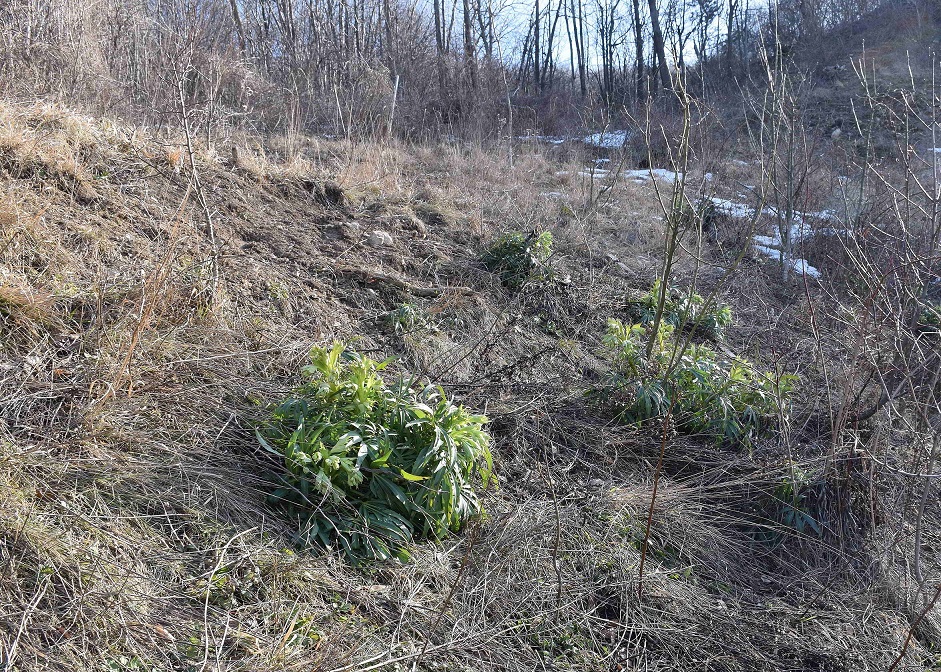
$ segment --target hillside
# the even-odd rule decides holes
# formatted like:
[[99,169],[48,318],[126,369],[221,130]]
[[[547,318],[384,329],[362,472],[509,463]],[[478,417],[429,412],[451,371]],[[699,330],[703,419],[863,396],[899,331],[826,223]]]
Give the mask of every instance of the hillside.
[[[762,369],[800,376],[792,407],[780,431],[747,447],[652,424],[620,423],[594,393],[614,366],[602,342],[608,318],[630,318],[630,297],[646,292],[658,276],[674,172],[613,182],[576,153],[562,163],[522,146],[510,168],[504,155],[455,144],[417,147],[294,137],[284,143],[237,134],[197,141],[190,156],[184,138],[83,116],[59,106],[5,103],[0,112],[0,182],[3,190],[0,294],[2,446],[0,453],[0,654],[8,670],[694,670],[872,670],[937,668],[941,616],[923,603],[910,563],[924,576],[939,576],[941,520],[936,493],[907,477],[921,469],[927,445],[919,428],[879,416],[873,425],[848,420],[841,404],[864,369],[846,286],[852,252],[808,239],[804,256],[822,273],[798,272],[782,283],[780,266],[749,245],[751,233],[772,233],[758,206],[754,232],[737,216],[758,164],[728,161],[708,175],[691,165],[684,185],[719,204],[713,234],[684,233],[672,275],[675,282],[728,303],[735,320],[717,349],[747,357]],[[296,526],[267,501],[279,463],[259,447],[254,428],[297,382],[311,348],[336,339],[376,359],[395,358],[385,377],[409,372],[440,385],[461,404],[488,415],[499,486],[484,493],[487,516],[455,535],[414,545],[411,561],[354,566],[341,554],[296,546]],[[552,281],[511,291],[479,259],[499,233],[535,229],[553,233]],[[840,195],[821,186],[806,210],[830,208]]]

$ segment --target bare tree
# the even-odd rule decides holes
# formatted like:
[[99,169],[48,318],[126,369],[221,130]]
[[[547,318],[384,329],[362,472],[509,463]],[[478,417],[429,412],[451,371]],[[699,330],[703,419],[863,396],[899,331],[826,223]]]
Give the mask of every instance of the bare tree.
[[635,93],[637,101],[643,101],[646,97],[646,72],[644,56],[644,39],[640,0],[632,0],[633,12],[633,24],[635,48]]
[[648,0],[652,35],[653,50],[657,60],[657,67],[661,86],[666,90],[671,89],[671,81],[668,63],[667,64],[663,33],[661,28],[659,11],[657,0]]
[[465,71],[470,91],[472,95],[478,90],[478,77],[476,59],[476,44],[473,35],[473,24],[470,4],[470,0],[462,0],[463,16],[463,45],[464,63]]

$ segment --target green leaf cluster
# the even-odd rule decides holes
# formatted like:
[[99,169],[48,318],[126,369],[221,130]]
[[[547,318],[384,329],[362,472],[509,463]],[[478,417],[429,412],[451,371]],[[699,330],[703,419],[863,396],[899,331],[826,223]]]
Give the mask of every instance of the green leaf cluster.
[[535,231],[528,234],[514,231],[502,235],[483,253],[482,260],[487,269],[499,275],[504,286],[516,290],[530,282],[550,279],[552,274],[547,262],[551,254],[553,238],[551,233],[547,231],[537,235]]
[[451,403],[438,386],[415,386],[412,381],[401,380],[389,387],[379,374],[389,362],[377,362],[335,343],[331,348],[314,348],[310,364],[301,370],[306,381],[274,409],[269,421],[256,431],[260,446],[282,458],[285,470],[281,485],[270,496],[271,501],[299,522],[301,543],[341,549],[351,560],[408,558],[407,546],[416,539],[441,537],[484,512],[477,491],[478,482],[486,488],[492,477],[492,460],[484,416],[471,414],[462,407]]
[[802,534],[812,531],[818,537],[822,532],[821,527],[812,510],[812,493],[813,479],[809,473],[797,465],[792,463],[787,477],[783,478],[774,491],[774,498],[777,503],[777,512],[779,520],[783,525]]
[[[614,358],[615,368],[608,385],[620,416],[627,423],[639,423],[670,414],[678,431],[689,434],[708,434],[720,440],[747,446],[757,437],[766,432],[787,409],[787,400],[797,380],[795,376],[785,375],[775,376],[759,371],[744,358],[724,358],[704,345],[692,343],[683,349],[676,339],[673,325],[663,322],[655,334],[651,325],[625,323],[615,319],[609,319],[602,343]],[[649,359],[646,348],[652,338],[653,344]]]
[[[718,340],[724,335],[724,330],[732,324],[732,311],[728,305],[708,301],[701,295],[689,289],[685,291],[671,285],[666,291],[662,321],[673,327]],[[657,279],[647,293],[632,301],[629,307],[630,316],[643,325],[653,324],[655,319],[662,289],[662,280]]]
[[925,305],[920,312],[917,322],[917,326],[919,330],[925,333],[941,334],[941,305]]
[[399,305],[393,310],[386,314],[386,322],[388,326],[395,334],[402,335],[430,328],[428,317],[424,311],[418,306],[412,303],[405,302]]

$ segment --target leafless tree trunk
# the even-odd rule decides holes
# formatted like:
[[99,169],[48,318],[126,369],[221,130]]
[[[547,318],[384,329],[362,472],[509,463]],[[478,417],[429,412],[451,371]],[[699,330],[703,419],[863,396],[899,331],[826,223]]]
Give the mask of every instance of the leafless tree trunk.
[[570,41],[570,50],[573,64],[577,67],[580,92],[583,98],[587,96],[587,80],[585,28],[584,14],[582,0],[570,0],[570,18],[572,23]]
[[446,82],[444,57],[445,53],[443,18],[443,0],[434,0],[433,4],[434,12],[435,39],[436,47],[436,61],[439,89],[439,95],[444,96],[447,90],[445,80]]
[[464,62],[470,90],[473,95],[478,89],[478,76],[476,64],[476,47],[473,37],[473,26],[470,5],[470,0],[462,0],[463,14],[463,40]]
[[533,20],[533,62],[534,78],[537,90],[541,88],[540,55],[541,49],[540,36],[541,10],[539,0],[535,0],[535,4]]
[[385,31],[385,41],[384,48],[386,59],[388,69],[393,80],[397,78],[397,72],[395,54],[395,46],[393,42],[393,17],[390,0],[383,0],[384,23]]
[[544,55],[542,60],[543,66],[543,72],[542,79],[540,83],[540,92],[550,86],[555,74],[555,39],[558,23],[564,10],[564,4],[565,0],[559,0],[554,18],[549,26],[549,31],[545,41]]
[[660,22],[657,0],[648,0],[652,33],[653,49],[658,62],[658,70],[662,87],[666,90],[671,90],[671,82],[668,64],[666,58],[664,40]]
[[237,0],[229,0],[233,21],[235,25],[238,37],[240,52],[243,58],[246,54],[246,43],[243,25],[241,19],[238,9]]
[[646,98],[646,74],[644,54],[643,26],[640,11],[640,0],[633,0],[633,10],[636,66],[635,64],[635,79],[636,97],[639,102]]

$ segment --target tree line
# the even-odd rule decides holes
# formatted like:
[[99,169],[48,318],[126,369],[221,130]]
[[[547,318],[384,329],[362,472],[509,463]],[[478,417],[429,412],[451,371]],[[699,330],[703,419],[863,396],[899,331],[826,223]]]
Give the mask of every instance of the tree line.
[[0,0],[0,85],[9,93],[53,96],[92,107],[96,112],[149,118],[159,125],[172,117],[180,81],[189,104],[207,120],[264,131],[281,130],[343,134],[392,133],[415,138],[474,130],[488,136],[505,132],[508,118],[515,114],[519,125],[547,128],[572,126],[587,111],[608,112],[634,108],[668,90],[677,72],[698,81],[703,94],[746,79],[762,48],[790,49],[826,29],[857,18],[873,8],[878,0],[698,0],[430,0],[281,0]]

